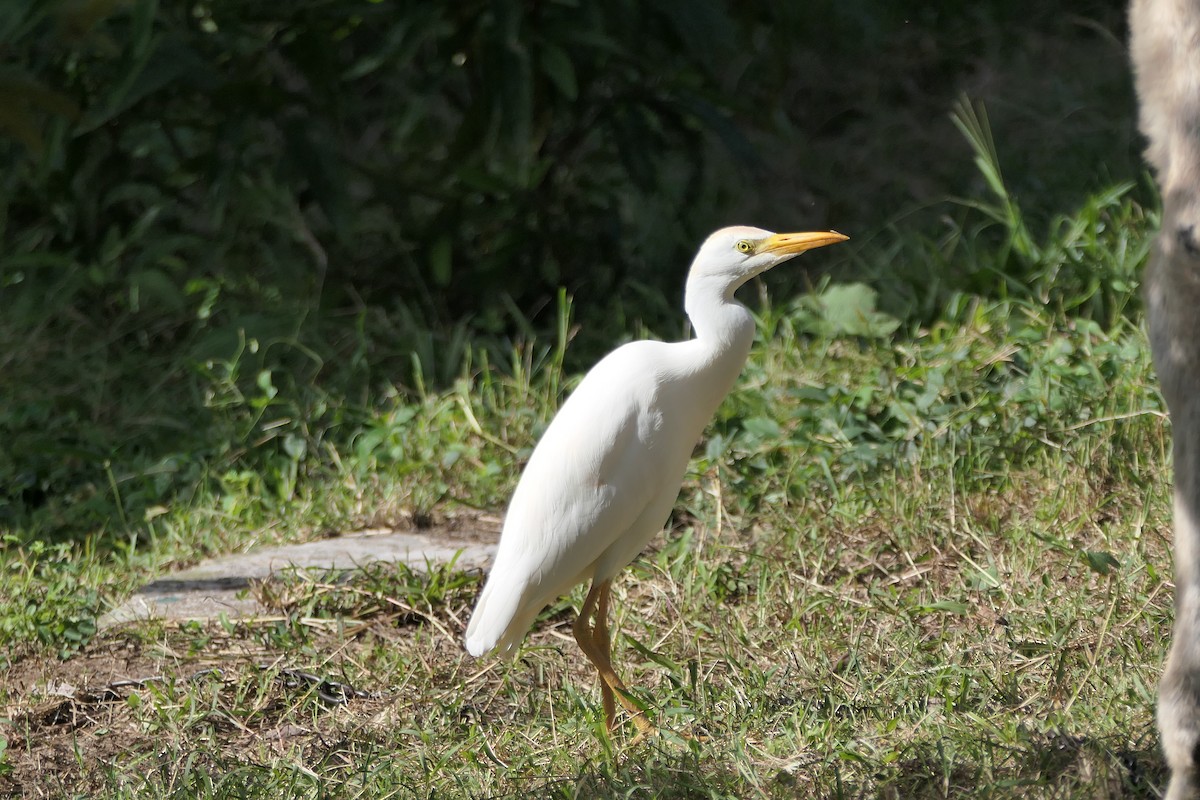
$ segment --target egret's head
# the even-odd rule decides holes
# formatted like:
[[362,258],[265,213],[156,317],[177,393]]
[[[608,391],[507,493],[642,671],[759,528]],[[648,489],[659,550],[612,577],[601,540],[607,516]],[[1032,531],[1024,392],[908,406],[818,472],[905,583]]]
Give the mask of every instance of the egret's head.
[[717,278],[728,281],[735,288],[751,278],[808,250],[847,240],[847,236],[833,231],[779,234],[753,227],[735,226],[721,229],[709,236],[698,252],[691,269],[690,278]]

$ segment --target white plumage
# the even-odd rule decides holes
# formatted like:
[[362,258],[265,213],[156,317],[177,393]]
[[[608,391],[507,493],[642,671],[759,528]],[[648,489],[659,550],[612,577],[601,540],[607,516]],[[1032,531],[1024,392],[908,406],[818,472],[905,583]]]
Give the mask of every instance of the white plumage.
[[[495,561],[466,631],[466,649],[476,657],[495,649],[508,654],[519,645],[540,610],[589,578],[593,585],[575,626],[575,638],[600,674],[608,728],[614,725],[613,690],[643,731],[651,728],[639,710],[622,695],[625,691],[608,658],[607,601],[612,578],[636,557],[668,519],[696,442],[743,367],[753,339],[755,322],[747,309],[732,297],[747,280],[806,250],[847,239],[837,232],[774,234],[757,228],[733,227],[714,232],[699,250],[688,276],[684,305],[697,337],[684,342],[638,341],[622,346],[596,364],[562,406],[532,454],[509,505]],[[595,609],[596,625],[586,624]]]

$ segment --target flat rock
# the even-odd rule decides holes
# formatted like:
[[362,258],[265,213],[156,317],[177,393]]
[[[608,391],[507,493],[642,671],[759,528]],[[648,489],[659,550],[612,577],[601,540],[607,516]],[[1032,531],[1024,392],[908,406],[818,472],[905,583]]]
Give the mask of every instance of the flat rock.
[[153,619],[185,621],[216,619],[223,615],[231,619],[259,618],[273,615],[247,591],[253,581],[264,580],[281,571],[293,569],[345,570],[380,561],[405,563],[414,570],[425,570],[427,565],[448,563],[457,556],[457,565],[465,569],[485,567],[490,562],[496,549],[494,531],[397,531],[390,529],[373,529],[306,543],[278,546],[208,560],[192,568],[165,576],[144,586],[124,603],[101,617],[97,625],[102,629],[129,622]]

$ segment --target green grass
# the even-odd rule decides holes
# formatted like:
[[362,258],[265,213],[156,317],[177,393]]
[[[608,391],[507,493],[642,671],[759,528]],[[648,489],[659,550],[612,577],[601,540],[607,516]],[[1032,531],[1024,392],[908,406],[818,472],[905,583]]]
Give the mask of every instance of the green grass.
[[[507,364],[475,361],[455,385],[341,410],[345,431],[280,447],[270,469],[226,469],[194,493],[80,542],[44,543],[14,533],[4,548],[3,640],[9,648],[0,789],[55,795],[121,797],[1153,797],[1164,776],[1153,727],[1154,691],[1171,617],[1167,452],[1169,432],[1136,313],[1080,315],[1086,299],[1135,280],[1127,249],[1142,251],[1149,229],[1138,207],[1119,194],[1097,197],[1075,219],[1029,241],[1026,266],[1047,276],[1002,300],[955,294],[930,323],[892,318],[865,285],[835,284],[759,306],[760,341],[740,383],[698,450],[670,527],[616,584],[616,661],[665,734],[633,745],[629,728],[606,741],[594,678],[568,633],[577,594],[545,613],[514,663],[470,660],[458,641],[480,577],[445,567],[426,576],[379,565],[349,576],[296,576],[258,590],[281,614],[277,623],[134,627],[92,636],[91,619],[153,571],[204,556],[372,521],[433,520],[451,508],[501,509],[528,451],[571,379],[562,372],[570,325],[565,303],[558,343],[514,350]],[[984,233],[954,246],[979,262],[1012,255]],[[1052,266],[1064,251],[1091,277],[1072,297]],[[287,670],[307,672],[354,696],[339,704]],[[268,420],[243,393],[228,418]],[[50,691],[61,680],[87,690],[68,700]],[[155,679],[106,689],[115,675]],[[300,403],[284,389],[266,404]],[[1113,222],[1130,248],[1112,247]]]

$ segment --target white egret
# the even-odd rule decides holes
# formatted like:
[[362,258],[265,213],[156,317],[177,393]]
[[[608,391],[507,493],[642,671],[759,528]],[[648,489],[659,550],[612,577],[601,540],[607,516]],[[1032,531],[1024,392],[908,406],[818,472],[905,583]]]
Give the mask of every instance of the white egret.
[[696,338],[682,342],[635,341],[616,349],[593,367],[559,410],[532,454],[510,502],[494,564],[472,614],[466,633],[466,649],[476,657],[495,649],[506,655],[520,644],[540,610],[585,580],[593,581],[573,628],[575,639],[599,675],[607,729],[615,727],[614,692],[642,733],[653,728],[628,695],[610,660],[608,605],[612,580],[664,526],[674,505],[693,449],[711,417],[734,384],[748,356],[756,328],[749,310],[733,298],[736,290],[752,278],[805,251],[848,239],[838,232],[778,234],[752,227],[729,227],[712,234],[697,252],[687,279],[684,305]]

